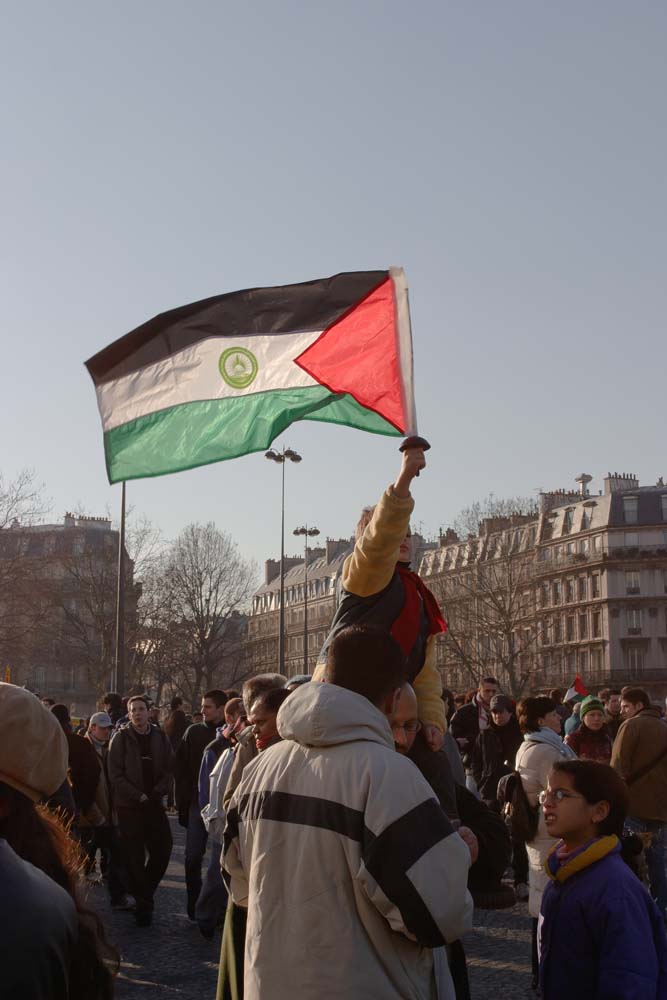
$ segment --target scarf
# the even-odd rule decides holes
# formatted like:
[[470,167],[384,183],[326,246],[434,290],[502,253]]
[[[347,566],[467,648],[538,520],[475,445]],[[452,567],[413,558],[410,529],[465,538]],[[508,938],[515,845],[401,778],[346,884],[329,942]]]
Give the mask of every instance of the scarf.
[[595,838],[574,851],[567,852],[563,840],[559,841],[551,850],[544,864],[545,872],[552,881],[562,883],[578,872],[600,860],[615,850],[620,850],[620,842],[615,834]]
[[551,746],[556,749],[561,756],[571,759],[577,759],[576,753],[567,745],[563,741],[559,735],[547,727],[541,727],[539,731],[527,733],[523,737],[525,742],[532,742],[546,744]]
[[403,586],[404,600],[402,610],[391,627],[391,635],[399,644],[405,656],[409,656],[417,641],[420,631],[422,607],[428,622],[428,635],[446,632],[446,624],[435,597],[418,575],[399,563],[396,568]]

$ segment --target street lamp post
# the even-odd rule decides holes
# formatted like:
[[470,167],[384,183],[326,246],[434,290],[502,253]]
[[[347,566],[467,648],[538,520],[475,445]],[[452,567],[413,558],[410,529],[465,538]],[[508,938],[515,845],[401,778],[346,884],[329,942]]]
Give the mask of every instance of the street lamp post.
[[309,674],[308,657],[308,552],[308,538],[320,535],[319,529],[315,527],[308,527],[307,525],[294,529],[293,534],[297,536],[304,536],[304,674]]
[[302,457],[292,449],[284,447],[280,453],[272,449],[265,453],[265,458],[278,463],[282,465],[281,517],[281,538],[279,616],[279,672],[284,674],[285,657],[284,600],[284,522],[285,500],[285,464],[286,460],[297,463],[301,461]]

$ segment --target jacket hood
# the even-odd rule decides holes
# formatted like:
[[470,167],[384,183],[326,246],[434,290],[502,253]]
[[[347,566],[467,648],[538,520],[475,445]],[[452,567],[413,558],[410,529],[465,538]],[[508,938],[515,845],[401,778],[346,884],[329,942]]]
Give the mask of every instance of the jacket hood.
[[394,750],[394,741],[387,718],[364,696],[329,683],[311,682],[295,690],[280,708],[277,719],[277,728],[283,740],[291,740],[305,746],[326,746],[364,740],[380,743]]

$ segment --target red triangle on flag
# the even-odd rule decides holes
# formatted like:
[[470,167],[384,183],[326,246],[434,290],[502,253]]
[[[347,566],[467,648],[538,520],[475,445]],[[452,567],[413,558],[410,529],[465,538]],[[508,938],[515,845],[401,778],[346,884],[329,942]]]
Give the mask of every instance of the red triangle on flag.
[[403,402],[402,384],[398,352],[397,322],[393,283],[389,277],[341,318],[325,330],[316,341],[295,359],[295,363],[332,392],[349,394],[361,405],[377,413],[404,434],[407,423]]

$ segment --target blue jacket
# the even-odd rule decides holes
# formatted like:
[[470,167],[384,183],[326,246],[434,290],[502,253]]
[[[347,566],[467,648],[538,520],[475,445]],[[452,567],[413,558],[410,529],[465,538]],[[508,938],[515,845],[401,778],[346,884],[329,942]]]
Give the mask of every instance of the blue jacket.
[[641,883],[622,859],[620,845],[616,837],[603,837],[597,839],[562,867],[553,849],[544,865],[551,880],[543,895],[540,922],[540,984],[544,1000],[663,1000],[667,995],[667,940],[664,923],[657,908]]

